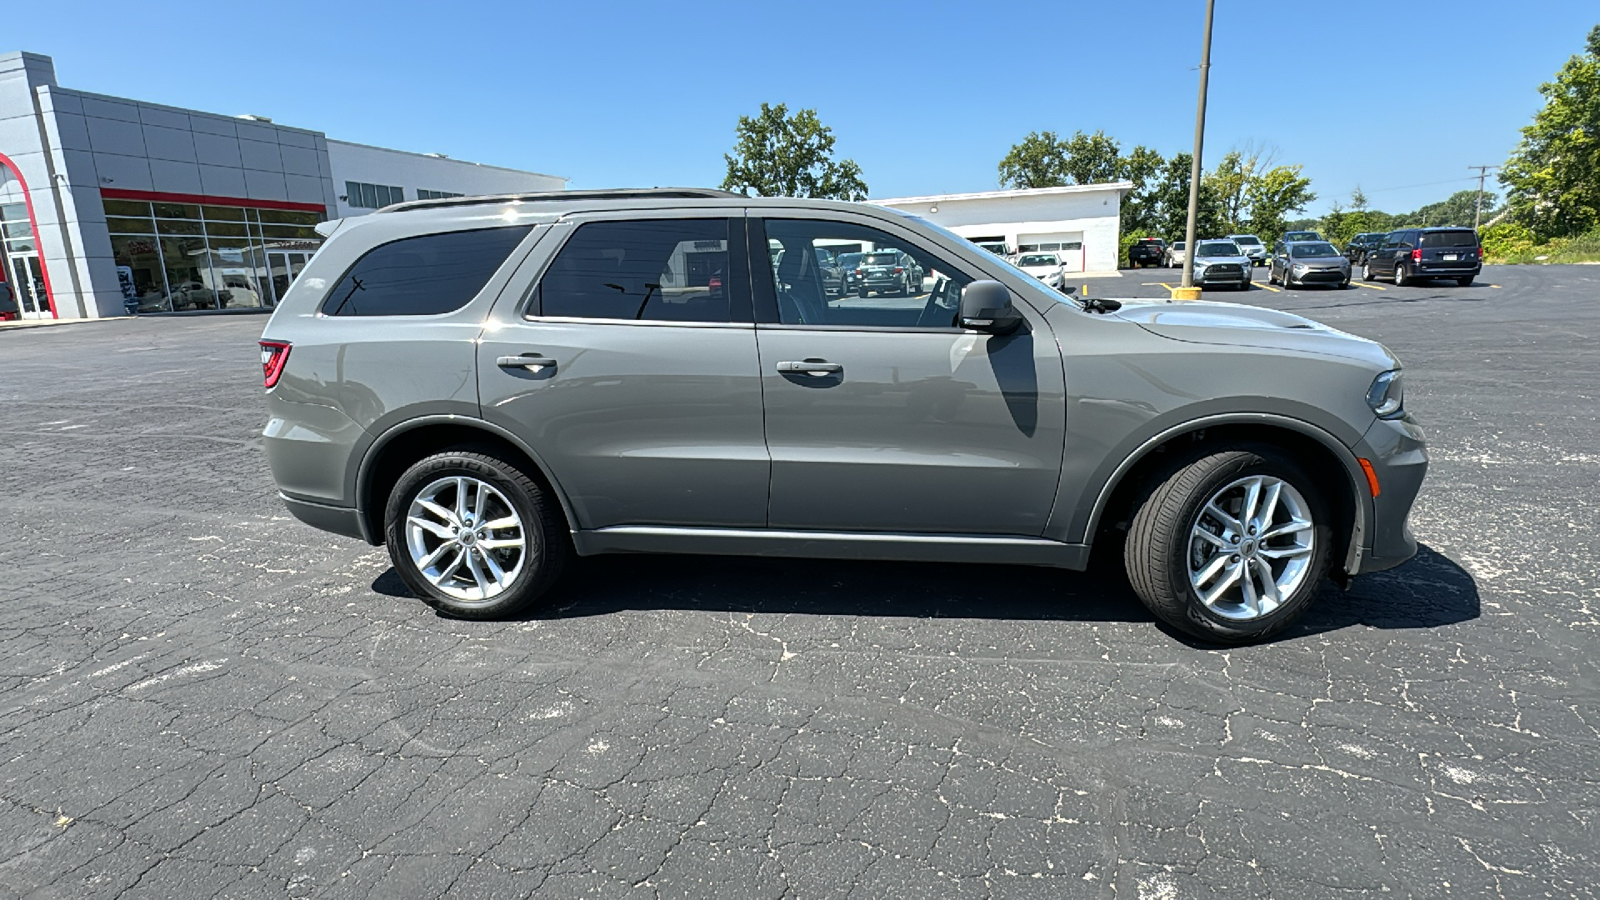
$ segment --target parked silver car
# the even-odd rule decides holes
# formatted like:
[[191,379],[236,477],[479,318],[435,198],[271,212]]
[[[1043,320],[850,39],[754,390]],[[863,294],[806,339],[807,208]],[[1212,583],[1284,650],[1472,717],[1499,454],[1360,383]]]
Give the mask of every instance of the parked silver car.
[[1226,237],[1235,242],[1243,253],[1248,257],[1253,265],[1260,266],[1265,266],[1270,255],[1267,246],[1255,234],[1233,234]]
[[1252,285],[1253,264],[1236,243],[1230,240],[1197,240],[1193,270],[1194,284],[1203,288],[1217,286],[1246,290]]
[[1350,260],[1328,241],[1280,241],[1275,244],[1269,264],[1269,284],[1282,283],[1287,289],[1302,285],[1320,284],[1348,289],[1352,276]]
[[[897,211],[867,205],[677,189],[562,193],[415,201],[325,227],[332,235],[282,299],[260,341],[269,419],[262,434],[273,476],[290,511],[315,527],[387,545],[395,570],[416,595],[450,616],[503,617],[543,603],[572,554],[671,552],[1029,564],[1083,569],[1096,543],[1119,546],[1132,589],[1162,621],[1211,641],[1254,641],[1285,628],[1308,608],[1323,581],[1397,566],[1416,552],[1406,519],[1427,467],[1423,435],[1404,407],[1400,364],[1385,347],[1286,313],[1231,304],[1127,302],[1068,297],[938,226]],[[896,248],[925,276],[906,296],[830,296],[814,248]]]

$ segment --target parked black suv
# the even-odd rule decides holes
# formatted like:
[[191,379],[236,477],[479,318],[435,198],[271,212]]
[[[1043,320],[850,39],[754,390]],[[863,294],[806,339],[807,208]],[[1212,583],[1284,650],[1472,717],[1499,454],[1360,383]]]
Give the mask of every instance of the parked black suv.
[[1360,265],[1364,263],[1369,252],[1380,244],[1386,233],[1357,233],[1346,245],[1342,254],[1354,265]]
[[1392,278],[1398,287],[1419,279],[1436,278],[1453,278],[1462,286],[1470,285],[1482,268],[1482,252],[1479,238],[1475,230],[1462,227],[1403,228],[1387,234],[1376,248],[1368,252],[1362,271],[1363,280],[1370,281],[1379,278]]
[[1146,237],[1139,239],[1130,245],[1128,253],[1130,269],[1148,265],[1153,266],[1160,265],[1167,246],[1163,239]]

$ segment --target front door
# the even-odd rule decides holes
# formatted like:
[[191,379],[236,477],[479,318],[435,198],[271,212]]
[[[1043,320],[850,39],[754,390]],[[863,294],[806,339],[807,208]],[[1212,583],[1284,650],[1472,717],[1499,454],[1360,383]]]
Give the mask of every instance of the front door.
[[630,526],[764,527],[770,462],[763,442],[761,392],[741,210],[719,210],[698,217],[633,215],[628,218],[578,217],[555,228],[524,265],[543,272],[519,276],[498,303],[479,343],[477,370],[482,416],[522,438],[539,456],[572,505],[580,529]]
[[52,316],[40,261],[37,253],[19,253],[10,256],[7,276],[16,294],[15,299],[22,319],[46,319]]
[[[751,264],[756,267],[758,338],[764,387],[766,440],[773,459],[768,520],[773,529],[1036,536],[1044,530],[1058,486],[1064,435],[1063,371],[1057,347],[1041,317],[1018,301],[1028,323],[1011,336],[991,336],[956,326],[961,290],[980,275],[950,263],[874,219],[834,213],[835,217],[767,219],[753,233]],[[858,241],[867,254],[894,249],[907,257],[906,270],[917,273],[907,295],[830,297],[821,281],[812,246]],[[764,269],[757,264],[764,256],[777,262]],[[764,238],[770,253],[756,250]]]

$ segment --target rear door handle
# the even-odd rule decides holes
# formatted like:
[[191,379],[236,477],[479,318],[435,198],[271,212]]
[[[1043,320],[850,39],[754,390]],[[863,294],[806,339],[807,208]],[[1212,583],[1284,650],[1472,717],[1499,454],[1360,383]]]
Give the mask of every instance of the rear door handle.
[[556,366],[556,361],[535,353],[530,353],[517,356],[502,356],[497,359],[497,366],[508,369],[521,368],[533,372],[537,372]]
[[781,361],[776,364],[776,371],[783,374],[801,374],[816,375],[839,374],[843,369],[842,365],[819,360],[808,359],[803,361]]

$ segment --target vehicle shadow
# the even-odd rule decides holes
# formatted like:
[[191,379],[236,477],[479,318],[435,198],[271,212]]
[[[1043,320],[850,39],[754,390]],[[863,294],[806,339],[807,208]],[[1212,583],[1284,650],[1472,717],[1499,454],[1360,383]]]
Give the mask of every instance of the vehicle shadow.
[[[528,614],[527,619],[559,619],[606,615],[632,608],[724,612],[1110,622],[1153,622],[1112,563],[1100,559],[1086,572],[1019,566],[671,555],[619,555],[577,558],[554,590],[553,604]],[[1308,615],[1275,640],[1289,640],[1360,625],[1384,629],[1434,628],[1470,620],[1481,614],[1477,587],[1470,574],[1443,555],[1423,545],[1417,557],[1397,569],[1358,578],[1347,592],[1328,585]],[[413,596],[391,567],[371,584],[376,593],[394,597]],[[1207,646],[1164,626],[1163,630],[1193,646]]]

